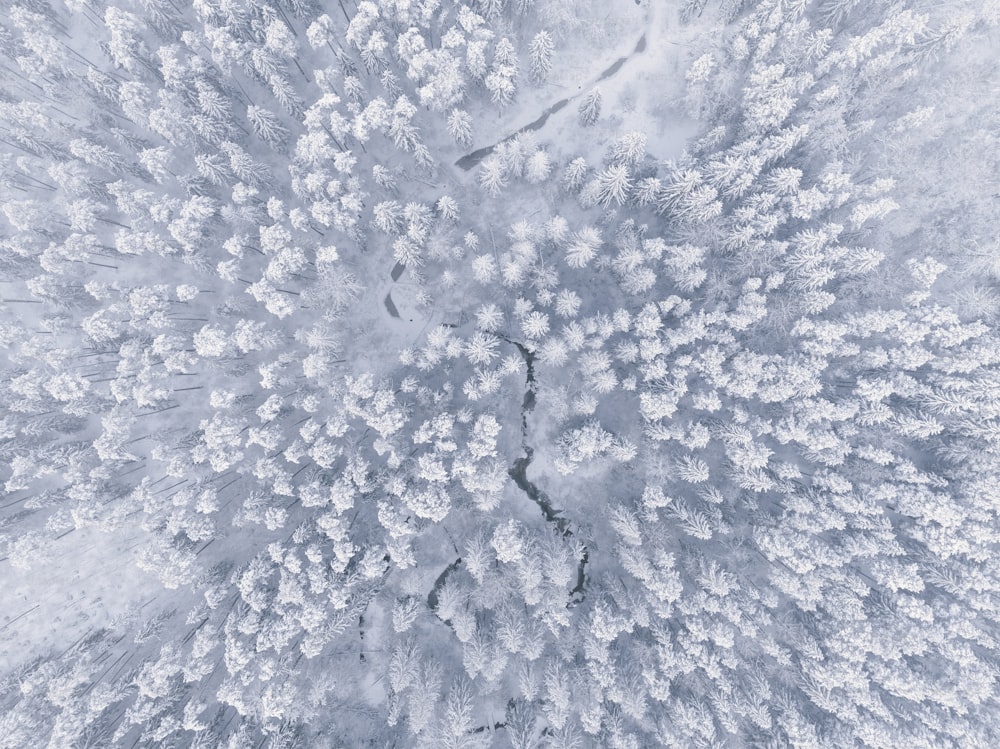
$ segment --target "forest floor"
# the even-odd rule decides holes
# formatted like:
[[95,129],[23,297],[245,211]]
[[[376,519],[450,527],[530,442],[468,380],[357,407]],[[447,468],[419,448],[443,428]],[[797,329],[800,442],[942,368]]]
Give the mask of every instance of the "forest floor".
[[124,531],[106,532],[90,527],[73,531],[55,542],[51,559],[28,570],[5,566],[0,596],[0,671],[7,672],[101,627],[112,627],[117,619],[150,614],[142,606],[164,592],[155,576],[136,568],[135,557],[147,534],[140,530],[130,535]]

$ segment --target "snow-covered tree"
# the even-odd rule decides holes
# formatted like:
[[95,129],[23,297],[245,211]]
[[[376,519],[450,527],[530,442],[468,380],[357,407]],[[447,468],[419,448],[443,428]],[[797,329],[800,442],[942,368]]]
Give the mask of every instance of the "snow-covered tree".
[[529,47],[530,58],[530,78],[536,85],[544,82],[552,68],[552,60],[555,47],[551,34],[543,29],[533,37]]
[[578,117],[581,124],[585,126],[591,126],[595,124],[599,118],[601,113],[602,97],[601,91],[598,87],[588,92],[581,101],[578,107]]

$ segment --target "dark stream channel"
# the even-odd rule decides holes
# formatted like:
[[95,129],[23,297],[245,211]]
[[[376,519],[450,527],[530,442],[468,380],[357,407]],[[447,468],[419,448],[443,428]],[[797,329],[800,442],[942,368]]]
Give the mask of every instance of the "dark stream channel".
[[[508,474],[525,495],[540,508],[547,522],[554,523],[561,534],[568,538],[574,535],[569,528],[569,521],[561,516],[561,510],[555,508],[546,494],[527,478],[527,470],[533,460],[534,450],[527,442],[527,418],[536,405],[534,363],[535,355],[520,343],[505,338],[517,348],[526,364],[526,374],[525,393],[522,400],[521,414],[522,420],[522,445],[525,455],[515,461]],[[571,593],[571,605],[575,605],[582,601],[589,553],[585,548],[577,570],[577,582]]]
[[[546,123],[550,116],[567,106],[571,99],[576,97],[572,97],[559,100],[546,109],[537,119],[522,127],[495,144],[478,149],[456,160],[455,165],[466,171],[479,164],[488,156],[494,152],[498,144],[521,133],[540,130]],[[605,80],[616,74],[628,60],[644,51],[647,45],[645,33],[638,41],[634,50],[630,55],[618,59],[598,77],[597,82]]]

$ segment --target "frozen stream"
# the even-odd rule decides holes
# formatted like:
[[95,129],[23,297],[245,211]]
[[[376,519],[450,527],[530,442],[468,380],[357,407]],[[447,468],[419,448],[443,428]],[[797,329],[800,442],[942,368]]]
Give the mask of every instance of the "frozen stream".
[[[571,101],[579,97],[592,87],[592,83],[585,90],[573,96],[559,100],[550,106],[535,120],[519,129],[492,145],[484,147],[465,155],[456,161],[455,165],[466,171],[477,165],[494,151],[499,144],[521,133],[540,130],[546,123],[551,115],[566,107]],[[594,83],[606,80],[617,73],[627,62],[635,56],[644,52],[647,47],[647,38],[645,32],[637,43],[632,53],[617,60],[597,77]]]
[[[527,417],[534,409],[536,402],[534,386],[535,381],[534,368],[534,354],[521,344],[509,339],[504,339],[517,347],[526,365],[525,393],[522,402],[521,412],[522,422],[522,445],[525,455],[515,461],[508,474],[525,495],[540,508],[547,522],[554,523],[562,535],[567,538],[575,535],[569,527],[570,521],[561,515],[562,511],[555,508],[546,494],[527,478],[527,470],[534,458],[534,448],[527,443],[528,432]],[[584,549],[577,571],[577,582],[571,593],[573,606],[581,601],[586,577],[586,568],[589,558],[588,550]]]

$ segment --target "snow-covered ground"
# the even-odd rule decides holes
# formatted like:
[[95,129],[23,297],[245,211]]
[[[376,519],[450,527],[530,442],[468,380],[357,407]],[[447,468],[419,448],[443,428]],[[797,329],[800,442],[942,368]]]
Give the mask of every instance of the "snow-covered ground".
[[141,619],[145,607],[163,593],[155,577],[135,566],[136,551],[143,544],[145,534],[140,530],[130,535],[121,531],[109,533],[92,528],[84,528],[72,532],[54,542],[46,552],[44,563],[23,570],[5,563],[0,590],[0,671],[9,672],[35,659],[60,650],[91,631],[115,625],[130,618]]

